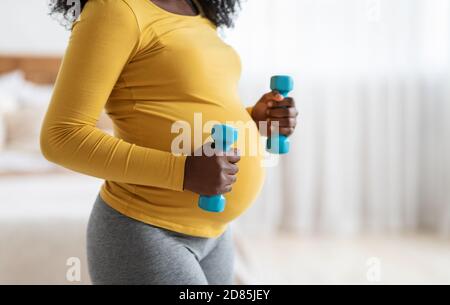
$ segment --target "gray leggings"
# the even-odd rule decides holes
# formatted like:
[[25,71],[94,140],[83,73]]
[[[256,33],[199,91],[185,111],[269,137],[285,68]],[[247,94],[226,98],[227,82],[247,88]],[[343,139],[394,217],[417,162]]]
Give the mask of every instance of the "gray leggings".
[[231,233],[230,228],[221,236],[217,238],[202,238],[190,236],[155,227],[132,219],[119,213],[110,207],[98,195],[89,221],[87,233],[87,249],[89,273],[94,284],[163,285],[231,285],[233,278],[233,253]]

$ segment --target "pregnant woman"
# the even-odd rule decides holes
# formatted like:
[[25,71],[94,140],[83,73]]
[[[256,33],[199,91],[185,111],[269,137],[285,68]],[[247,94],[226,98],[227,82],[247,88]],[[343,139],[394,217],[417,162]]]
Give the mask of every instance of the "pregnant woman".
[[[201,114],[203,121],[232,122],[251,122],[250,133],[258,133],[257,123],[269,121],[279,123],[281,134],[290,135],[295,130],[297,111],[291,98],[285,99],[275,92],[264,95],[254,107],[245,110],[238,96],[238,83],[241,71],[240,60],[236,52],[217,35],[217,27],[229,27],[240,3],[234,0],[191,1],[187,0],[100,0],[70,1],[53,1],[52,11],[69,18],[72,3],[78,4],[81,14],[73,24],[69,44],[56,82],[52,99],[41,132],[41,150],[48,160],[75,171],[105,180],[95,203],[89,222],[87,236],[87,249],[89,270],[93,284],[231,284],[233,276],[233,249],[229,223],[243,213],[255,199],[261,188],[264,176],[260,154],[233,153],[227,156],[181,155],[172,152],[171,145],[177,134],[172,133],[172,124],[182,121],[194,126],[194,114]],[[226,193],[227,207],[224,213],[208,213],[198,207],[199,194],[211,195]],[[103,108],[114,123],[114,137],[95,127]],[[200,150],[210,135],[205,132],[199,145],[193,143],[191,152]]]

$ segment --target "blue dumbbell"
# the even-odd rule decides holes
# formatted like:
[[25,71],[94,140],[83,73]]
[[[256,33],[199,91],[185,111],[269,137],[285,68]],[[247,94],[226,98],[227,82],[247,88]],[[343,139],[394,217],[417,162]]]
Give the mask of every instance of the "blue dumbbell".
[[[281,135],[275,135],[267,139],[267,145],[266,147],[268,152],[275,154],[287,154],[290,149],[290,142],[287,136]],[[271,79],[271,90],[276,91],[286,98],[291,91],[293,90],[294,86],[294,82],[292,77],[288,76],[284,76],[280,75],[281,76],[273,76]]]
[[[233,144],[237,142],[238,138],[238,133],[237,129],[227,125],[215,125],[212,130],[212,137],[214,141],[215,149],[221,151],[226,152],[230,151]],[[216,195],[214,196],[200,196],[199,201],[199,207],[205,211],[209,212],[220,213],[224,211],[226,204],[226,198],[222,195]]]

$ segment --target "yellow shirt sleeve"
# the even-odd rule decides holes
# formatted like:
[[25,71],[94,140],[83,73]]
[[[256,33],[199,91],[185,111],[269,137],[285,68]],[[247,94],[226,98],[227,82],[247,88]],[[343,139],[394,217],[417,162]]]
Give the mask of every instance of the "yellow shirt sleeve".
[[134,13],[124,0],[113,1],[91,0],[86,5],[80,19],[74,24],[69,43],[58,76],[51,101],[41,129],[41,151],[48,160],[75,171],[110,181],[157,187],[179,191],[183,191],[185,156],[175,156],[169,152],[138,146],[108,134],[95,127],[98,119],[124,67],[128,63],[139,47],[140,39],[140,30]]

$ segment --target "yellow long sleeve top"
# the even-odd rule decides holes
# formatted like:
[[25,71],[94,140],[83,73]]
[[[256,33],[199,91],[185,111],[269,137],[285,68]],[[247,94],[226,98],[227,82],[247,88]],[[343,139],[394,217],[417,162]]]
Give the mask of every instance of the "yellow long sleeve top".
[[[75,171],[106,180],[99,191],[102,199],[117,211],[139,221],[189,235],[203,237],[216,237],[223,233],[229,223],[245,211],[255,199],[261,188],[264,174],[260,155],[243,155],[237,181],[231,193],[227,194],[227,206],[224,213],[208,213],[198,208],[198,195],[183,189],[186,156],[171,153],[171,144],[177,135],[170,130],[175,122],[183,121],[194,127],[194,113],[200,113],[203,121],[232,122],[250,122],[251,118],[238,97],[238,83],[241,71],[240,60],[235,51],[221,40],[213,23],[203,16],[183,16],[166,11],[148,0],[89,0],[73,27],[69,43],[58,75],[50,105],[41,129],[41,150],[48,160]],[[114,136],[109,135],[96,127],[98,119],[104,108],[114,124]],[[201,141],[207,141],[209,134],[205,128]],[[193,143],[192,152],[204,143]],[[257,133],[256,126],[249,133]]]

